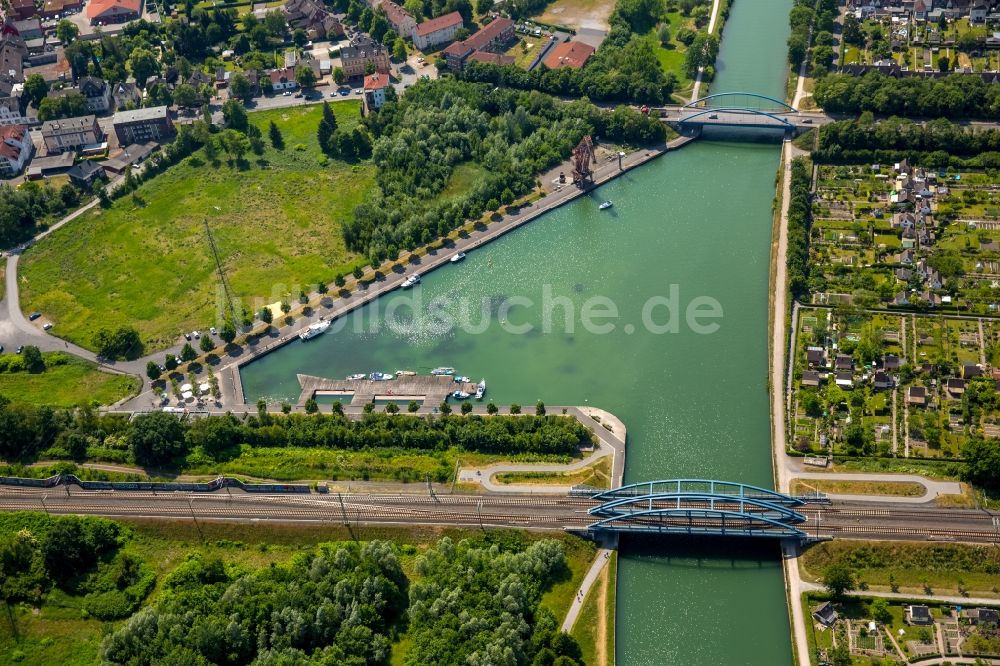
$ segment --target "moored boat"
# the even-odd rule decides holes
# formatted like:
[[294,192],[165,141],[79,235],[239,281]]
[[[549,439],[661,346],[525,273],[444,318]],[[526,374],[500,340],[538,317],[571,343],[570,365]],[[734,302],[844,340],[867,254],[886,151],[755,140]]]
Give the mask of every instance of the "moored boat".
[[461,390],[456,390],[450,395],[454,398],[460,400],[467,400],[472,396],[469,393]]
[[420,273],[414,273],[405,280],[402,284],[402,286],[404,289],[413,287],[420,282],[421,278]]
[[369,375],[369,379],[373,381],[385,381],[393,379],[395,376],[390,373],[377,372],[373,372]]
[[461,383],[470,382],[471,380],[469,377],[465,376],[455,376],[453,380],[457,383]]
[[451,257],[450,260],[451,263],[458,263],[466,258],[466,253],[462,252],[458,252]]
[[395,373],[396,376],[415,376],[416,372],[408,370],[397,370]]
[[475,395],[476,400],[482,400],[485,394],[486,390],[486,382],[484,378],[478,383]]
[[440,376],[447,375],[453,375],[455,371],[453,367],[440,367],[432,370],[430,374]]
[[610,208],[613,206],[613,202],[609,201],[605,201],[599,205],[599,209],[601,210],[605,210]]
[[330,326],[332,322],[325,320],[320,321],[310,325],[299,333],[300,339],[304,341],[309,340],[325,332]]
[[349,375],[348,375],[346,379],[351,380],[362,380],[366,378],[368,376],[364,373],[357,373]]

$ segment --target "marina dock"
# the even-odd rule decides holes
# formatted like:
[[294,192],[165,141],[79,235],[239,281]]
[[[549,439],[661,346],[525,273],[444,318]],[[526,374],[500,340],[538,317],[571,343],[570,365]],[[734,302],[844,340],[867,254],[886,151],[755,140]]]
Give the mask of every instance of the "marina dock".
[[435,407],[446,400],[453,391],[460,390],[475,395],[477,385],[473,382],[455,382],[451,375],[402,375],[390,380],[377,381],[369,379],[333,379],[301,374],[297,375],[301,390],[297,406],[303,406],[307,400],[322,396],[341,396],[343,404],[358,407],[376,401],[404,401],[415,400],[424,402],[424,406]]

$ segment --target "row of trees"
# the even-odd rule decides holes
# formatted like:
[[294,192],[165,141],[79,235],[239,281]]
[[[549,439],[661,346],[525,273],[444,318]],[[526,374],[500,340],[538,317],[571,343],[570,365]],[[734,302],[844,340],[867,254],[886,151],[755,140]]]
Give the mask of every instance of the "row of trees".
[[43,452],[53,457],[85,458],[88,448],[127,448],[131,459],[139,465],[168,466],[196,448],[212,458],[223,459],[238,452],[242,445],[261,447],[301,446],[340,449],[392,448],[416,450],[442,450],[453,447],[469,451],[510,454],[531,453],[570,455],[593,442],[593,434],[573,417],[544,415],[544,408],[535,416],[460,416],[420,417],[409,415],[366,414],[361,420],[353,420],[340,413],[271,415],[264,410],[243,420],[231,415],[208,417],[189,422],[161,412],[141,415],[129,421],[113,416],[98,416],[91,409],[55,410],[14,403],[0,396],[0,457],[9,460],[30,460]]
[[809,293],[809,238],[811,226],[811,170],[809,162],[806,158],[797,158],[792,162],[790,188],[790,198],[788,210],[788,244],[787,257],[788,283],[793,299],[801,300]]
[[933,78],[916,76],[896,78],[875,72],[871,72],[863,76],[832,74],[817,81],[814,92],[814,98],[819,106],[830,113],[858,113],[869,111],[881,115],[895,115],[917,117],[978,118],[991,119],[1000,114],[1000,87],[986,82],[979,76],[953,74],[942,78]]
[[835,56],[832,46],[834,42],[833,35],[838,9],[837,0],[796,0],[789,16],[791,33],[788,39],[788,61],[797,72],[808,56],[811,63],[814,76],[821,76],[826,73]]
[[[563,161],[584,134],[595,133],[611,140],[633,143],[663,141],[666,133],[660,122],[626,108],[604,113],[585,100],[567,104],[537,92],[524,92],[448,79],[418,83],[397,103],[387,104],[379,113],[368,116],[364,122],[375,140],[372,155],[377,170],[378,191],[355,209],[353,219],[344,226],[345,239],[349,248],[365,253],[375,263],[395,258],[401,249],[411,249],[505,204],[531,190],[537,174]],[[486,171],[466,192],[446,198],[440,197],[455,167],[472,161]]]
[[48,181],[27,181],[16,189],[6,185],[0,186],[0,248],[12,247],[32,237],[38,230],[39,226],[62,215],[79,204],[80,192],[69,183],[55,189]]
[[864,112],[857,121],[842,121],[823,126],[819,131],[819,147],[813,154],[813,160],[828,163],[873,163],[898,161],[903,155],[915,163],[937,168],[951,165],[990,168],[1000,167],[1000,130],[991,129],[987,130],[957,125],[943,118],[924,123],[919,123],[897,117],[875,122],[872,112]]

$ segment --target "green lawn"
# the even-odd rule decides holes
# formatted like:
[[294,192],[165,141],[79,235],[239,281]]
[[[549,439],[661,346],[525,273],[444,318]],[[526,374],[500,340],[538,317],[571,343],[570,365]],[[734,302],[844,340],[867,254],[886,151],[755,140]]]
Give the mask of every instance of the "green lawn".
[[14,401],[56,407],[70,407],[86,403],[106,405],[116,402],[138,389],[138,382],[133,377],[102,372],[93,363],[74,357],[69,357],[66,363],[47,368],[44,372],[36,374],[26,372],[0,373],[0,394]]
[[[23,309],[42,311],[56,323],[59,335],[88,348],[96,328],[128,323],[138,328],[148,351],[171,345],[182,331],[207,327],[217,323],[221,288],[204,227],[205,219],[211,226],[231,288],[238,298],[275,300],[350,269],[358,258],[346,250],[339,228],[374,185],[374,168],[369,162],[353,165],[334,160],[325,166],[315,135],[322,109],[316,106],[251,113],[251,121],[262,128],[268,147],[262,157],[248,156],[249,166],[243,170],[222,162],[208,163],[201,151],[140,187],[141,208],[128,196],[117,201],[110,210],[94,210],[30,249],[21,263]],[[333,103],[340,128],[351,127],[360,119],[360,104],[353,101]],[[271,119],[280,127],[286,145],[282,151],[274,150],[267,139]]]

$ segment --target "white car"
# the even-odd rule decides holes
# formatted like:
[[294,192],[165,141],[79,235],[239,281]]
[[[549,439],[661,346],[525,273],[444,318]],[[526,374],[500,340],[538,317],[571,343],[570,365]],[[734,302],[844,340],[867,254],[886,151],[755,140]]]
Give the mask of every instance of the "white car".
[[196,339],[199,339],[200,337],[200,332],[196,330],[192,332],[192,336]]
[[282,96],[289,97],[287,96],[291,96],[291,92],[286,90],[282,94]]
[[216,335],[217,334],[217,330],[214,326],[210,328],[210,331],[212,335]]

